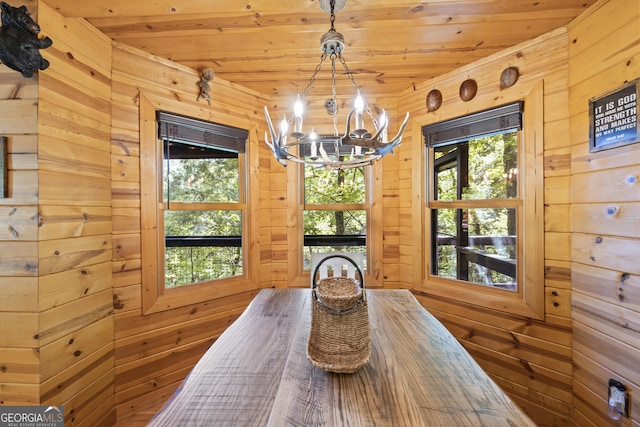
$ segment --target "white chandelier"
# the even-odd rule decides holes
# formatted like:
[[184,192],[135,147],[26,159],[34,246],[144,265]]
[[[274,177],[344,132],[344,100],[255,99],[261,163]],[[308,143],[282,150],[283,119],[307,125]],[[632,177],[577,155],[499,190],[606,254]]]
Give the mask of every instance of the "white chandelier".
[[[389,140],[387,134],[388,119],[384,110],[378,118],[374,118],[370,109],[363,99],[359,88],[341,53],[344,48],[344,37],[334,29],[336,0],[319,0],[320,7],[326,12],[330,12],[330,29],[321,39],[322,56],[302,95],[298,95],[292,115],[288,119],[284,116],[276,133],[266,105],[264,111],[270,136],[265,131],[265,141],[277,160],[284,166],[290,161],[327,169],[343,169],[368,165],[390,153],[401,144],[403,134],[408,122],[408,112],[396,136]],[[331,62],[331,98],[325,102],[326,111],[333,116],[333,134],[318,134],[313,129],[308,133],[303,133],[303,102],[324,62],[328,56]],[[337,59],[341,63],[355,88],[354,108],[348,113],[344,135],[339,134],[337,124],[338,109],[335,79],[336,75],[335,64]],[[364,112],[371,118],[375,131],[370,133],[364,126]],[[338,0],[338,12],[343,7],[347,0]],[[293,124],[293,131],[288,132]]]

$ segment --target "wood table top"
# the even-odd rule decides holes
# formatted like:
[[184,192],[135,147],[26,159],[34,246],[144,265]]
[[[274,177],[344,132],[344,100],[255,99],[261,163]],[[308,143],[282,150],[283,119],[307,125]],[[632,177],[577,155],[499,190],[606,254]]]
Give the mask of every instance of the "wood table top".
[[367,290],[371,338],[371,355],[368,364],[352,375],[325,372],[313,366],[306,356],[311,314],[311,294],[309,289],[265,289],[260,292],[241,316],[227,329],[204,355],[184,382],[165,406],[150,422],[149,426],[274,426],[435,426],[452,427],[475,426],[536,426],[487,375],[440,322],[421,306],[408,290]]

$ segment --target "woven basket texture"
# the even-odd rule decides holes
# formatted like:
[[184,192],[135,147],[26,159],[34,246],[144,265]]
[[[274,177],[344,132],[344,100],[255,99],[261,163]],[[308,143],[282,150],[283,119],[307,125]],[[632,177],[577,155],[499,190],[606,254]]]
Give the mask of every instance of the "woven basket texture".
[[314,297],[312,292],[312,314],[310,333],[307,348],[307,356],[314,366],[326,371],[341,373],[353,373],[359,369],[368,362],[371,350],[370,343],[370,332],[367,301],[363,290],[355,279],[341,277],[321,279],[316,288],[318,300]]
[[362,290],[358,283],[355,279],[344,277],[331,277],[319,280],[317,283],[316,293],[319,300],[325,305],[336,310],[347,310],[355,306],[362,297]]

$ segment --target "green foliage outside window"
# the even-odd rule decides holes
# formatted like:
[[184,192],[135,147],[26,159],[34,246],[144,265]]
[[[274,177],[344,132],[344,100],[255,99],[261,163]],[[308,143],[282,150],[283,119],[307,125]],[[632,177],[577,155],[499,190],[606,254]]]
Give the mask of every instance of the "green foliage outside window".
[[[437,208],[435,217],[438,243],[437,248],[437,262],[434,273],[442,277],[461,279],[460,267],[464,270],[462,279],[474,283],[492,285],[515,284],[515,277],[490,269],[478,263],[470,262],[468,266],[461,266],[460,250],[464,249],[481,254],[500,261],[504,264],[513,262],[515,270],[516,248],[516,210],[511,208],[479,208]],[[434,151],[434,160],[443,159],[459,150],[468,150],[467,155],[457,158],[468,159],[466,164],[450,163],[435,171],[436,178],[435,199],[439,201],[451,201],[454,207],[457,200],[466,200],[473,201],[511,199],[517,197],[517,132],[506,132],[482,137],[442,147],[437,147]],[[464,248],[459,247],[462,241]]]
[[[239,202],[239,179],[238,158],[196,158],[194,159],[172,159],[163,161],[163,174],[164,178],[163,199],[170,202],[233,202]],[[210,149],[207,151],[215,151]]]
[[340,170],[329,170],[312,167],[307,165],[305,168],[305,178],[304,182],[305,188],[304,196],[306,204],[358,203],[365,203],[366,199],[365,171],[363,167]]
[[[218,243],[206,243],[207,238],[224,237],[233,238],[240,243],[242,234],[242,210],[215,209],[215,205],[211,205],[210,209],[206,209],[206,204],[219,203],[238,203],[240,198],[238,157],[220,157],[220,150],[173,142],[172,146],[180,146],[181,154],[171,159],[171,147],[163,162],[163,198],[167,206],[164,212],[164,221],[166,242],[165,249],[165,287],[168,288],[239,275],[243,272],[243,248],[235,243],[222,245]],[[184,156],[184,149],[194,150],[193,156]],[[190,203],[199,203],[199,209],[189,209]],[[172,240],[176,242],[175,247],[168,243]],[[194,239],[193,244],[189,245],[189,239]]]
[[[364,208],[367,198],[366,176],[364,167],[346,169],[342,170],[328,170],[305,166],[304,173],[304,196],[305,208],[303,218],[304,236],[318,236],[345,235],[362,236],[366,235],[367,219],[367,212]],[[311,253],[338,252],[366,252],[366,246],[340,245],[328,245],[324,246],[305,246],[303,255],[306,268],[310,268]],[[344,209],[339,206],[332,210],[330,206],[339,204],[363,205],[361,209]],[[323,205],[323,209],[314,209],[314,205]]]

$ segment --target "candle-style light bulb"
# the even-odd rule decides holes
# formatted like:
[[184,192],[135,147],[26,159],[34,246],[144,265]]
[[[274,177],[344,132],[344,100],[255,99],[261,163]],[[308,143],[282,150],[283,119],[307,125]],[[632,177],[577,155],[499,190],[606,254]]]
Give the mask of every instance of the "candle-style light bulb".
[[299,96],[298,96],[294,105],[294,132],[299,133],[303,132],[302,131],[303,115],[303,106],[302,101],[301,101]]
[[364,107],[364,101],[362,97],[360,92],[358,92],[354,102],[354,106],[357,112],[361,114],[362,114]]
[[311,142],[310,151],[310,157],[312,158],[316,158],[317,156],[317,145],[316,138],[317,140],[317,135],[313,129],[312,128],[310,135]]
[[356,111],[356,121],[355,125],[356,129],[362,129],[364,128],[363,119],[364,101],[359,91],[358,92],[354,102],[354,107]]

